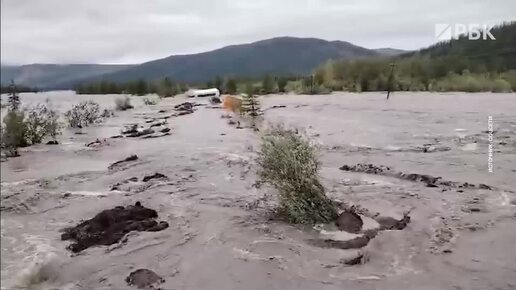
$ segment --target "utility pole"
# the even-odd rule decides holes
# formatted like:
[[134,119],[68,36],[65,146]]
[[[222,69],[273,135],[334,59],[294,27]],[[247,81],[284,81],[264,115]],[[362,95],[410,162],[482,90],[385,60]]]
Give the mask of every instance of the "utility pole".
[[392,86],[392,83],[394,75],[394,69],[396,65],[395,63],[391,63],[390,66],[391,67],[390,74],[388,79],[387,90],[387,101],[389,98]]

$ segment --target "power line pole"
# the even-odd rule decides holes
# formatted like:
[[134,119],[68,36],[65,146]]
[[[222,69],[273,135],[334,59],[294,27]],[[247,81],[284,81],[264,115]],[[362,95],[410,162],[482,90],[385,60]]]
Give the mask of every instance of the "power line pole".
[[391,63],[390,66],[391,67],[390,74],[388,79],[387,90],[387,101],[389,98],[392,86],[392,84],[394,76],[394,69],[396,65],[395,63]]

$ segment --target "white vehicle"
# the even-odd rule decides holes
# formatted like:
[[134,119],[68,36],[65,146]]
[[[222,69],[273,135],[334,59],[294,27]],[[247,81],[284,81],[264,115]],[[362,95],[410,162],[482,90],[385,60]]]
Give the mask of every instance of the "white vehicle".
[[218,89],[216,88],[209,88],[211,89],[193,90],[189,90],[186,94],[190,97],[219,97],[220,95],[220,93]]

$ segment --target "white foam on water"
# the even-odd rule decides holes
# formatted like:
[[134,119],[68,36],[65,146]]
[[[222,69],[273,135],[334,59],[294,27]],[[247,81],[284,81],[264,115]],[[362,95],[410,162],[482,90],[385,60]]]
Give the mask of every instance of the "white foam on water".
[[16,267],[22,269],[15,275],[13,275],[14,279],[10,281],[5,281],[6,289],[26,288],[37,289],[56,289],[55,285],[59,281],[60,275],[60,266],[59,257],[57,249],[50,245],[50,240],[42,236],[32,235],[23,235],[24,242],[22,247],[18,247],[18,252],[22,255],[26,256],[21,260],[21,264]]
[[[90,196],[104,196],[108,195],[104,192],[90,191],[71,191],[67,193],[69,193],[73,195]],[[121,192],[115,191],[111,191],[115,193],[119,193]]]

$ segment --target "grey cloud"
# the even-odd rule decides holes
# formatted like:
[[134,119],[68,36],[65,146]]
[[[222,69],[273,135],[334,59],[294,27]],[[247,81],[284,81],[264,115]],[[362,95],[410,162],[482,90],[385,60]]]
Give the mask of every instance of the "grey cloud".
[[434,43],[434,23],[486,23],[493,24],[514,19],[512,12],[516,11],[516,0],[496,0],[449,1],[437,0],[423,1],[405,0],[389,1],[375,0],[371,1],[311,0],[213,0],[193,0],[185,1],[155,0],[151,1],[130,0],[1,0],[1,60],[3,64],[48,63],[137,63],[174,54],[194,53],[213,49],[227,45],[253,41],[278,36],[316,37],[331,40],[345,40],[368,48],[387,47],[415,49]]

